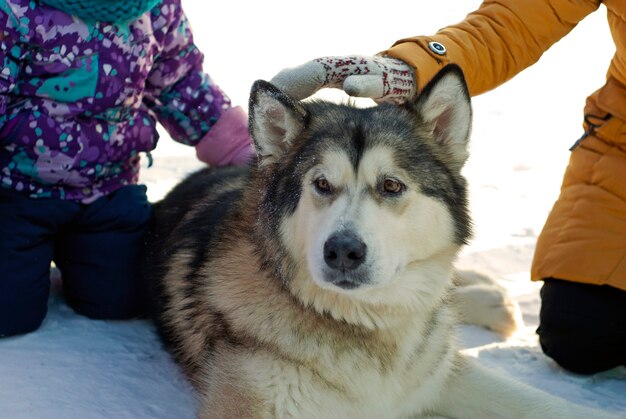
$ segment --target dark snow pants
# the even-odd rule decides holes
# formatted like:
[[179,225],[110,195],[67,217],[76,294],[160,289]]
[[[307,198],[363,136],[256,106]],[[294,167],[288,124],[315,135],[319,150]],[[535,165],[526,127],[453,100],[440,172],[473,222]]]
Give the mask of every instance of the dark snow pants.
[[122,319],[136,317],[144,312],[146,300],[139,270],[139,259],[144,237],[151,218],[151,207],[147,200],[145,186],[129,185],[88,205],[56,199],[32,199],[12,191],[0,189],[0,337],[30,332],[38,328],[46,315],[50,284],[50,265],[53,260],[62,273],[64,295],[67,303],[77,312],[94,319]]
[[626,291],[611,287],[578,283],[555,279],[546,279],[541,290],[540,326],[537,331],[543,351],[565,369],[581,374],[592,374],[626,364]]

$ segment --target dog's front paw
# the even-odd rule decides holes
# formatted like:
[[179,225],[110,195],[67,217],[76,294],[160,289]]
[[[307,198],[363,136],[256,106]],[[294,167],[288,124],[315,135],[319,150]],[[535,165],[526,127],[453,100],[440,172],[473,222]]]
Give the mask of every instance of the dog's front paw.
[[505,336],[509,336],[518,328],[523,326],[523,322],[519,305],[511,299],[505,289],[494,284],[484,283],[475,283],[470,285],[455,287],[452,294],[452,299],[460,314],[460,320],[464,323],[482,326],[495,331]]

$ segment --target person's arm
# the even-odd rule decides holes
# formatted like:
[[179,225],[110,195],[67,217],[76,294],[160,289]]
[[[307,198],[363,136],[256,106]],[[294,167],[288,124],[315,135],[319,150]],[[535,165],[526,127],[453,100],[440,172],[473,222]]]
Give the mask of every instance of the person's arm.
[[240,107],[231,107],[231,101],[203,70],[203,55],[193,42],[193,36],[187,19],[183,11],[178,7],[166,34],[163,49],[158,56],[149,76],[146,90],[149,94],[146,103],[156,115],[159,121],[176,141],[196,147],[198,158],[211,165],[243,164],[248,160],[252,152],[251,143],[247,127],[247,115]]
[[[354,56],[348,57],[324,57],[313,60],[298,67],[283,70],[272,79],[272,83],[297,99],[309,96],[324,87],[340,87],[353,96],[369,97],[379,102],[396,102],[408,99],[420,91],[445,64],[456,63],[463,70],[471,95],[477,95],[498,86],[537,61],[547,49],[574,28],[579,21],[599,7],[601,0],[485,0],[477,10],[469,14],[462,22],[442,29],[432,36],[421,36],[399,40],[389,49],[373,57]],[[407,70],[411,73],[411,77],[406,77]]]
[[[485,0],[478,10],[471,13],[461,22],[438,31],[436,35],[430,37],[422,36],[400,40],[383,54],[405,61],[416,69],[417,90],[420,91],[442,67],[449,63],[458,64],[463,70],[470,92],[474,96],[494,88],[508,80],[524,69],[535,63],[548,48],[572,30],[583,18],[597,9],[600,4],[600,0]],[[428,46],[433,41],[445,47],[446,52],[442,55],[438,54],[436,46]]]
[[9,102],[9,96],[16,86],[20,71],[19,59],[23,53],[18,45],[20,37],[19,32],[19,23],[15,17],[8,7],[0,7],[0,129],[5,125]]

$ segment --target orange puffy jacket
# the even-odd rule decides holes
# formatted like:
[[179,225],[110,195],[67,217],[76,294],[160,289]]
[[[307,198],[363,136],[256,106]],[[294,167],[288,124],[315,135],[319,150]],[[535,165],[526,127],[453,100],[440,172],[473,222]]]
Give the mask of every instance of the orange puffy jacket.
[[[608,11],[608,21],[616,47],[616,53],[608,68],[606,84],[587,98],[584,126],[587,135],[572,152],[562,185],[560,196],[553,208],[538,240],[531,272],[532,280],[552,277],[593,284],[605,284],[626,290],[626,0],[605,0],[604,3]],[[416,68],[418,89],[422,88],[443,65],[456,62],[463,69],[472,95],[476,95],[495,88],[538,60],[543,52],[565,35],[583,18],[598,9],[602,2],[598,0],[486,0],[476,11],[468,15],[462,23],[442,29],[435,36],[407,38],[395,43],[385,54],[401,59]],[[446,50],[442,55],[442,49],[432,42],[442,44]]]

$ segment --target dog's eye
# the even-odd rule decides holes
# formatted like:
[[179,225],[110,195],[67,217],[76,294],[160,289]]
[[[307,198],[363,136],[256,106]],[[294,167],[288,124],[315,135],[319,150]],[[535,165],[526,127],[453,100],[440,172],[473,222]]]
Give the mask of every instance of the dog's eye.
[[322,176],[314,180],[314,184],[316,189],[320,194],[324,194],[324,195],[332,193],[332,187],[330,183],[327,179]]
[[399,194],[403,192],[405,187],[401,182],[395,179],[390,178],[386,178],[383,182],[382,188],[385,193],[390,194]]

